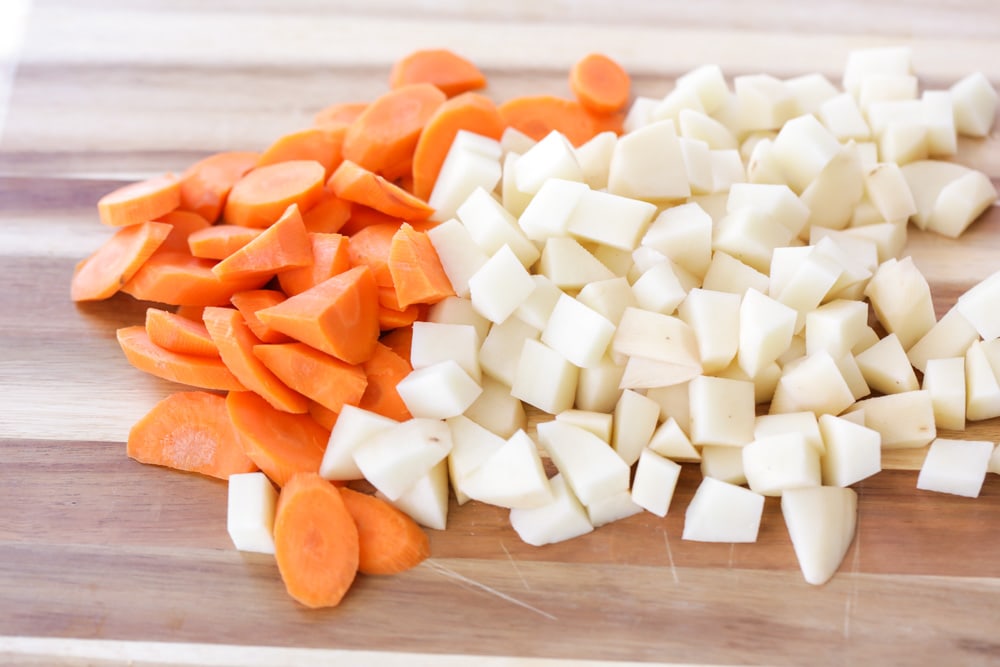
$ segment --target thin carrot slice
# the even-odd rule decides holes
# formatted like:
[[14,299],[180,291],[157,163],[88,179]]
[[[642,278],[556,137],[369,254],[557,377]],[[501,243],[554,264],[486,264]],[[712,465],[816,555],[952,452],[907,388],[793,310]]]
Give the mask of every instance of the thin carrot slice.
[[284,334],[271,328],[257,317],[257,311],[282,303],[287,297],[282,291],[267,289],[241,291],[232,296],[231,302],[239,311],[255,336],[263,343],[278,343],[291,342],[291,338]]
[[371,103],[349,127],[343,145],[343,157],[369,170],[380,174],[391,181],[409,171],[409,165],[421,131],[432,114],[446,99],[445,94],[432,84],[418,83],[400,87],[383,94]]
[[196,257],[219,260],[223,260],[242,248],[262,233],[262,229],[229,224],[216,224],[205,229],[194,232],[187,239],[188,250]]
[[540,140],[554,130],[561,131],[574,146],[580,146],[595,135],[593,118],[579,102],[549,95],[513,97],[498,106],[498,110],[506,126],[513,127],[534,139]]
[[269,146],[261,155],[256,166],[259,167],[294,160],[313,160],[323,165],[327,178],[342,160],[342,146],[347,127],[346,123],[336,127],[312,127],[282,136]]
[[307,608],[335,607],[339,604],[350,588],[356,576],[359,560],[359,540],[357,528],[343,501],[339,489],[316,473],[296,475],[282,488],[276,509],[274,525],[275,559],[288,594]]
[[150,221],[120,228],[93,253],[76,265],[71,282],[71,298],[75,301],[83,301],[107,299],[119,291],[141,268],[145,263],[166,240],[172,229],[170,224]]
[[332,411],[315,401],[310,401],[308,413],[314,420],[328,432],[332,431],[339,416],[337,412]]
[[320,233],[337,233],[351,217],[351,203],[339,198],[328,189],[326,189],[320,201],[308,210],[302,212],[303,221],[308,231]]
[[570,70],[569,79],[569,86],[576,98],[587,110],[599,114],[612,114],[623,110],[628,102],[631,89],[631,80],[627,71],[616,61],[605,55],[591,52],[576,62]]
[[381,331],[389,331],[401,327],[411,325],[421,317],[421,307],[417,304],[413,304],[404,309],[394,309],[379,305],[379,326]]
[[289,387],[319,403],[330,410],[339,413],[345,404],[356,405],[362,396],[367,384],[366,374],[360,365],[348,364],[303,343],[257,344],[253,350],[258,359]]
[[313,260],[310,240],[297,205],[292,203],[278,220],[244,246],[214,266],[212,271],[221,278],[226,279],[247,278],[253,276],[271,276],[283,270],[310,266]]
[[259,153],[246,151],[229,151],[211,154],[189,166],[181,176],[181,193],[180,209],[197,213],[212,223],[218,221],[230,191],[234,184],[255,166],[259,158]]
[[393,224],[397,229],[404,221],[397,217],[391,216],[361,204],[354,203],[349,206],[351,206],[349,219],[347,221],[339,231],[346,236],[352,237],[366,227],[378,224]]
[[399,307],[403,309],[413,304],[432,304],[456,294],[442,266],[432,243],[425,233],[414,230],[410,225],[404,223],[392,238],[388,260],[388,266],[396,292]]
[[411,192],[420,199],[428,200],[446,156],[459,129],[495,139],[501,138],[505,126],[494,102],[486,96],[475,93],[464,93],[448,100],[439,107],[427,122],[420,136],[413,156]]
[[219,352],[202,321],[195,321],[174,313],[160,309],[151,307],[146,310],[145,327],[148,336],[153,343],[163,348],[174,352],[199,356],[218,357]]
[[368,102],[337,102],[323,108],[314,115],[313,122],[315,126],[334,126],[352,123],[368,106]]
[[172,229],[164,242],[158,250],[188,251],[188,240],[191,234],[211,227],[211,223],[199,214],[193,212],[177,209],[162,216],[156,221],[170,224]]
[[234,293],[260,287],[267,281],[267,277],[254,276],[238,279],[222,279],[212,272],[213,260],[194,257],[188,253],[165,251],[152,255],[123,287],[122,291],[138,299],[171,305],[210,306],[227,304]]
[[380,343],[386,346],[406,361],[409,361],[413,334],[413,329],[412,325],[409,325],[396,328],[383,334],[380,339]]
[[429,83],[436,86],[449,97],[485,87],[487,82],[486,77],[471,61],[449,50],[443,49],[427,49],[415,51],[395,62],[390,73],[389,84],[392,89],[415,83]]
[[366,390],[358,404],[359,407],[399,421],[409,420],[412,416],[396,389],[397,384],[413,370],[410,363],[387,346],[378,343],[370,360],[363,365],[368,379]]
[[247,456],[278,486],[284,486],[296,472],[318,472],[330,434],[307,414],[293,414],[277,410],[256,393],[247,391],[237,392],[229,392],[226,398],[226,408],[240,443]]
[[313,261],[310,266],[282,271],[277,277],[282,290],[289,296],[293,296],[306,290],[333,276],[343,272],[351,268],[347,237],[336,233],[332,234],[310,233],[309,238],[311,246]]
[[325,169],[322,164],[313,160],[293,160],[255,168],[234,184],[228,196],[223,212],[223,218],[226,222],[250,227],[268,227],[281,217],[291,204],[297,204],[300,210],[306,210],[316,204],[322,197]]
[[378,175],[349,160],[344,160],[328,181],[328,185],[335,194],[342,199],[365,205],[388,215],[404,219],[422,220],[427,218],[435,211],[428,204]]
[[222,361],[240,381],[246,389],[256,393],[278,410],[290,413],[306,413],[309,401],[303,396],[286,385],[261,363],[253,353],[253,347],[261,342],[246,325],[238,310],[232,308],[210,307],[204,311],[204,322],[212,338],[219,350]]
[[394,287],[391,273],[388,264],[392,241],[394,236],[401,227],[402,222],[391,222],[366,226],[353,235],[349,237],[348,246],[349,258],[353,266],[366,266],[370,268],[376,283],[380,287]]
[[377,289],[370,269],[362,266],[340,273],[309,289],[289,298],[280,304],[258,311],[257,316],[269,326],[313,347],[350,364],[362,363],[370,358],[374,351],[379,334]]
[[242,384],[225,365],[220,358],[177,353],[165,349],[153,343],[142,325],[135,325],[117,329],[117,339],[129,363],[136,368],[166,380],[204,389],[228,391],[233,390],[240,391],[246,389]]
[[339,490],[347,509],[357,525],[359,537],[359,572],[370,575],[385,575],[396,574],[411,569],[428,558],[430,554],[429,537],[412,518],[380,498],[344,487]]
[[101,197],[98,202],[98,211],[101,222],[107,225],[117,227],[141,223],[156,219],[177,208],[180,203],[180,181],[172,173],[125,185]]
[[172,394],[160,401],[130,429],[126,446],[127,455],[141,463],[165,466],[184,471],[198,473],[221,479],[228,479],[230,475],[257,471],[257,467],[246,455],[235,433],[226,408],[226,401],[222,396],[202,391],[186,391]]

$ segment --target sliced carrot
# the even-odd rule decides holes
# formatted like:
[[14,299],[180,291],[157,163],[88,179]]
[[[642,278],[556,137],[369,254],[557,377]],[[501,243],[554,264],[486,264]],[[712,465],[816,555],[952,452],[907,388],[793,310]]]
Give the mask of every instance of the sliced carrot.
[[335,233],[341,230],[351,215],[351,203],[339,198],[327,188],[317,204],[302,213],[304,223],[308,231],[322,233]]
[[267,325],[313,347],[350,364],[362,363],[373,355],[379,334],[377,289],[371,270],[363,266],[340,273],[309,289],[289,298],[280,304],[258,311],[257,315]]
[[202,321],[195,321],[174,313],[160,309],[151,307],[146,310],[145,323],[145,329],[150,340],[155,344],[165,349],[175,352],[199,356],[218,357],[219,352]]
[[376,99],[351,123],[344,140],[343,157],[369,170],[380,174],[391,181],[409,171],[409,165],[421,131],[433,112],[445,101],[446,97],[437,87],[427,83],[416,83],[391,90]]
[[392,89],[415,83],[428,83],[436,86],[449,97],[486,87],[487,79],[475,64],[463,57],[449,50],[443,49],[426,49],[415,51],[396,61],[391,69],[389,83]]
[[311,608],[335,607],[339,604],[355,580],[359,562],[359,538],[357,528],[343,501],[339,488],[314,473],[296,475],[282,488],[277,504],[274,525],[275,558],[279,572],[289,595],[304,606]]
[[283,270],[310,266],[313,260],[310,239],[297,205],[292,203],[278,220],[244,246],[214,266],[212,270],[219,277],[225,279],[240,279],[255,276],[269,277]]
[[626,115],[625,111],[608,114],[603,114],[589,113],[593,124],[593,129],[594,135],[607,131],[611,131],[618,135],[624,134],[624,122]]
[[398,228],[404,221],[398,217],[391,216],[366,206],[354,203],[349,206],[351,206],[349,218],[339,231],[348,237],[352,237],[366,227],[378,224],[392,224]]
[[628,102],[631,90],[631,80],[627,71],[616,61],[605,55],[597,53],[590,53],[576,62],[570,70],[569,79],[569,86],[578,101],[588,110],[598,114],[612,114],[623,110]]
[[285,343],[281,344],[262,344],[254,347],[254,353],[260,361],[288,386],[338,414],[345,404],[356,405],[363,394],[367,383],[366,374],[361,366],[346,363],[303,343]]
[[183,252],[166,251],[153,254],[121,289],[137,299],[172,305],[210,306],[227,304],[234,293],[260,287],[267,281],[267,277],[252,276],[240,279],[221,279],[211,270],[215,263],[213,260],[198,258]]
[[211,222],[216,222],[222,213],[226,200],[233,185],[255,166],[260,153],[244,151],[226,151],[210,155],[189,166],[181,176],[180,208],[197,213]]
[[428,218],[435,211],[427,203],[402,189],[375,173],[364,168],[349,160],[344,160],[328,181],[328,185],[337,196],[345,200],[365,205],[388,215],[404,219],[422,220]]
[[400,327],[404,327],[412,324],[419,319],[422,311],[420,305],[413,304],[404,309],[395,309],[380,305],[379,308],[379,326],[381,331],[389,331]]
[[313,160],[293,160],[255,168],[234,184],[228,196],[223,212],[223,218],[226,222],[250,227],[268,227],[283,215],[290,205],[297,204],[300,210],[306,210],[316,204],[322,197],[325,169],[322,164]]
[[156,219],[177,208],[180,203],[180,181],[172,173],[125,185],[101,197],[98,202],[98,211],[101,222],[107,225],[117,227],[141,223]]
[[203,316],[204,306],[194,306],[182,305],[177,307],[174,311],[176,315],[195,321],[199,323],[203,323]]
[[368,106],[368,102],[339,102],[326,106],[315,114],[313,120],[314,125],[321,126],[334,126],[352,123]]
[[136,368],[166,380],[204,389],[217,390],[241,390],[246,389],[242,384],[225,365],[220,358],[173,352],[152,343],[143,325],[135,325],[117,329],[117,339],[129,363]]
[[383,334],[380,338],[380,343],[386,346],[406,361],[409,361],[413,334],[413,329],[412,325],[409,325],[396,328]]
[[438,255],[426,233],[414,230],[409,224],[404,223],[392,238],[387,265],[395,288],[399,307],[403,309],[413,304],[433,304],[449,296],[454,296],[455,292],[440,262]]
[[378,497],[344,487],[339,490],[347,509],[357,525],[359,537],[359,572],[370,575],[385,575],[396,574],[411,569],[430,556],[430,546],[428,536],[411,517]]
[[536,140],[540,140],[554,130],[561,132],[575,147],[583,144],[595,135],[593,118],[579,102],[549,95],[513,97],[498,106],[498,110],[506,125],[514,128]]
[[309,233],[313,261],[311,265],[300,268],[285,270],[277,275],[278,281],[285,294],[291,296],[302,292],[333,276],[343,272],[351,268],[347,237],[339,234]]
[[257,471],[257,467],[245,454],[229,418],[225,400],[222,396],[202,391],[186,391],[172,394],[160,401],[130,429],[126,446],[127,455],[141,463],[165,466],[180,470],[202,474],[227,480],[230,475]]
[[253,353],[253,347],[260,342],[245,323],[241,314],[235,308],[209,307],[204,311],[204,322],[212,338],[219,350],[222,361],[240,381],[246,389],[256,393],[278,410],[290,413],[306,413],[309,401],[303,396],[286,385],[261,363]]
[[357,406],[401,422],[413,417],[395,388],[412,370],[410,363],[387,346],[378,343],[372,356],[363,366],[369,381],[364,394]]
[[191,234],[210,227],[211,223],[199,214],[193,212],[177,209],[162,216],[156,221],[170,224],[172,228],[167,238],[161,246],[160,250],[188,251],[188,240]]
[[294,160],[313,160],[323,165],[327,178],[342,160],[342,147],[347,128],[347,123],[336,126],[308,128],[282,136],[269,146],[261,155],[256,165],[258,167]]
[[279,343],[290,342],[291,338],[282,333],[271,328],[257,317],[257,311],[282,303],[288,296],[280,291],[268,289],[240,291],[232,296],[231,303],[239,310],[245,321],[255,336],[263,343]]
[[388,264],[393,237],[401,227],[402,222],[390,222],[366,226],[348,238],[348,247],[349,257],[353,266],[366,266],[370,268],[376,283],[380,287],[394,287],[391,273]]
[[187,239],[188,250],[196,257],[219,260],[225,259],[242,248],[262,233],[263,229],[230,224],[216,224],[205,229],[194,232]]
[[293,414],[277,410],[255,392],[229,392],[226,398],[226,407],[238,438],[246,455],[278,486],[284,486],[296,472],[318,472],[330,433],[307,414]]
[[337,412],[332,411],[315,401],[310,401],[308,412],[313,419],[328,432],[332,431],[335,425],[339,415]]
[[172,228],[169,224],[152,221],[121,227],[94,252],[76,265],[71,281],[71,298],[75,301],[102,300],[110,297],[119,291],[141,268],[168,237]]

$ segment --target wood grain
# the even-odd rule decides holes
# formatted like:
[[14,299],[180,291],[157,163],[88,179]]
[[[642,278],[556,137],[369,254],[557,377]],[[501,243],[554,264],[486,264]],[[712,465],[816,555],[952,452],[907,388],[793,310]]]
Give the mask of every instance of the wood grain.
[[[728,0],[682,3],[511,0],[504,3],[288,0],[35,0],[27,24],[0,139],[0,453],[0,664],[124,664],[244,664],[396,660],[401,664],[468,664],[474,657],[503,659],[483,664],[553,664],[544,659],[716,664],[996,664],[1000,659],[994,608],[1000,589],[1000,561],[996,557],[1000,476],[990,475],[978,500],[915,490],[924,449],[885,453],[884,472],[859,484],[859,531],[838,576],[821,588],[803,584],[775,499],[768,499],[758,544],[716,545],[681,541],[683,513],[700,473],[686,464],[670,515],[639,515],[567,543],[536,548],[520,543],[501,510],[473,503],[451,509],[449,530],[432,533],[433,560],[397,578],[363,577],[340,609],[308,613],[287,599],[270,558],[234,552],[225,531],[225,484],[137,464],[123,454],[129,425],[176,386],[135,372],[123,359],[114,338],[115,327],[140,322],[146,305],[121,295],[99,304],[73,305],[67,288],[74,264],[112,233],[98,223],[94,203],[101,194],[126,181],[181,168],[215,149],[259,149],[330,102],[369,99],[384,90],[390,63],[421,45],[454,47],[484,67],[495,99],[531,92],[566,94],[566,68],[587,51],[606,51],[634,72],[636,94],[660,96],[690,67],[716,61],[729,75],[763,71],[782,76],[818,71],[837,81],[849,48],[881,44],[909,44],[923,86],[943,87],[980,69],[1000,88],[1000,8],[989,0],[936,3],[846,0],[837,3],[766,0],[749,7]],[[1000,268],[1000,209],[992,208],[959,242],[913,231],[908,249],[933,286],[937,312],[944,313],[964,290]],[[1000,136],[962,141],[961,160],[1000,181]],[[1000,441],[1000,421],[971,424],[965,436]]]

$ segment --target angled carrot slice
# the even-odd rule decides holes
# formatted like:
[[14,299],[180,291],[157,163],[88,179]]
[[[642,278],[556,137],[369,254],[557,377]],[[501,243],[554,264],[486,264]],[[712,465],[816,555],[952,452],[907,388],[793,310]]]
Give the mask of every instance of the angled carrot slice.
[[238,438],[246,455],[278,486],[283,486],[291,476],[298,472],[318,472],[330,433],[323,428],[308,414],[291,414],[276,409],[254,392],[233,392],[229,393],[226,398],[227,411]]
[[146,310],[145,323],[145,329],[151,341],[162,348],[175,352],[199,356],[218,357],[219,352],[202,321],[195,321],[174,313],[160,309],[151,307]]
[[284,301],[288,296],[277,290],[263,289],[238,292],[232,296],[231,302],[240,312],[249,328],[260,341],[266,343],[282,343],[291,341],[290,337],[269,327],[257,317],[257,311],[276,305]]
[[292,203],[278,220],[244,246],[214,266],[212,270],[219,277],[225,279],[247,278],[254,276],[271,276],[283,270],[311,265],[313,260],[310,240],[297,205]]
[[386,346],[398,355],[404,360],[409,361],[413,334],[413,329],[412,325],[407,325],[398,327],[383,334],[380,338],[380,343]]
[[255,168],[235,183],[229,193],[223,212],[223,218],[226,222],[250,227],[267,227],[274,223],[293,204],[297,204],[301,210],[306,210],[316,204],[322,197],[325,172],[323,165],[313,160],[293,160]]
[[259,167],[291,160],[313,160],[323,165],[327,178],[342,160],[342,147],[348,124],[338,126],[326,127],[312,127],[282,136],[269,146],[261,155],[256,166]]
[[320,201],[308,210],[302,212],[303,221],[310,232],[327,233],[337,233],[349,219],[351,215],[351,203],[339,198],[327,188]]
[[101,222],[110,226],[122,226],[141,223],[153,220],[177,208],[180,203],[180,181],[172,173],[125,185],[101,197],[98,202],[98,211]]
[[187,239],[187,246],[190,253],[196,257],[219,260],[223,260],[242,248],[262,233],[262,229],[229,224],[217,224],[204,229],[193,232]]
[[204,389],[219,390],[241,390],[246,389],[225,365],[220,358],[185,354],[169,351],[153,343],[141,324],[118,329],[116,333],[117,339],[129,363],[136,368],[166,380]]
[[167,238],[161,246],[160,250],[188,251],[188,240],[191,234],[210,227],[211,223],[199,214],[193,212],[177,209],[162,216],[156,221],[170,224],[172,228]]
[[379,322],[380,330],[385,331],[389,331],[401,327],[411,325],[421,317],[421,307],[417,304],[413,304],[402,310],[389,308],[381,305],[379,307]]
[[569,87],[577,99],[587,110],[599,114],[612,114],[623,110],[628,102],[631,89],[631,82],[629,74],[619,63],[605,55],[591,52],[576,62],[570,70]]
[[255,166],[259,157],[259,153],[246,151],[226,151],[210,155],[189,166],[181,176],[180,208],[197,213],[211,222],[216,222],[220,216],[229,193],[233,185]]
[[165,241],[172,229],[168,223],[145,222],[138,224],[121,227],[94,252],[76,265],[71,282],[71,298],[75,301],[102,300],[112,296],[139,271],[144,264]]
[[428,83],[433,84],[449,97],[485,87],[487,82],[482,72],[470,61],[447,49],[426,49],[415,51],[395,62],[391,70],[389,81],[391,89],[415,83]]
[[349,237],[348,246],[349,258],[353,266],[366,266],[370,268],[376,283],[380,287],[394,287],[391,273],[388,266],[390,249],[394,235],[401,228],[401,223],[391,222],[366,226],[353,235]]
[[593,118],[579,102],[549,95],[513,97],[497,106],[506,126],[512,127],[539,141],[554,130],[561,131],[574,146],[580,146],[594,136],[595,132]]
[[177,307],[174,311],[176,315],[195,321],[203,325],[203,316],[204,306],[192,306],[182,305]]
[[339,490],[346,507],[357,525],[359,537],[359,572],[371,575],[384,575],[395,574],[411,569],[430,556],[429,537],[412,518],[380,498],[344,487]]
[[405,308],[413,304],[432,304],[455,294],[454,290],[444,271],[436,251],[426,234],[415,230],[408,224],[403,224],[392,238],[388,261],[388,266],[400,308]]
[[314,115],[313,121],[314,125],[321,126],[335,126],[352,123],[368,106],[368,102],[339,102],[328,105]]
[[332,411],[315,401],[310,401],[308,412],[313,419],[329,433],[335,425],[339,415],[337,412]]
[[414,196],[375,173],[349,160],[344,160],[329,179],[328,187],[341,199],[365,205],[388,215],[404,219],[412,219],[419,220],[428,218],[435,210],[425,202]]
[[234,293],[260,287],[267,282],[268,277],[253,276],[239,279],[222,279],[212,272],[213,260],[194,257],[188,253],[165,251],[153,254],[121,289],[137,299],[172,305],[210,306],[227,304]]
[[253,347],[260,343],[246,324],[238,311],[232,308],[210,307],[205,309],[204,316],[205,324],[220,353],[221,359],[225,364],[247,389],[259,395],[278,410],[291,413],[306,413],[309,401],[303,396],[286,385],[261,363],[253,353]]
[[391,216],[366,206],[352,202],[349,218],[339,231],[346,236],[352,237],[366,227],[378,224],[393,224],[397,229],[404,221],[396,216]]
[[361,366],[348,364],[303,343],[257,344],[253,350],[258,359],[288,386],[338,414],[345,404],[356,405],[363,394],[367,383],[366,374]]
[[224,397],[203,391],[186,391],[172,394],[159,402],[130,429],[126,446],[127,455],[142,463],[165,466],[180,470],[202,474],[227,480],[230,475],[257,471],[257,467],[245,454],[229,418]]
[[292,296],[308,289],[331,277],[351,268],[347,237],[339,234],[309,233],[313,261],[310,266],[286,270],[278,274],[278,282],[285,294]]
[[396,389],[397,384],[413,370],[410,363],[385,345],[378,343],[372,356],[364,365],[368,383],[364,394],[357,406],[398,421],[402,421],[413,417]]

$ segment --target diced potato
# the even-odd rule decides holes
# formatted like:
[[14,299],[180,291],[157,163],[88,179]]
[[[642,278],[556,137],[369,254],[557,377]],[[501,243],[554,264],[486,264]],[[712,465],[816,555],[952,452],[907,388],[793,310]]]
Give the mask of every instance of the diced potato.
[[564,356],[569,361],[580,368],[596,366],[604,356],[616,330],[614,323],[569,295],[564,293],[559,295],[558,299],[541,334],[541,341]]
[[567,227],[573,211],[589,187],[583,182],[552,178],[544,182],[517,219],[518,225],[528,239],[535,241],[544,241],[552,236],[568,236]]
[[592,532],[594,528],[583,505],[577,500],[562,474],[557,474],[549,480],[554,500],[540,507],[528,509],[513,509],[510,513],[510,522],[517,534],[525,543],[536,546],[564,541]]
[[554,415],[556,419],[591,432],[609,444],[612,442],[613,424],[613,413],[578,409],[570,409]]
[[929,331],[937,321],[929,286],[926,279],[917,268],[911,257],[906,257],[901,260],[888,260],[882,263],[868,284],[864,294],[869,298],[873,310],[879,321],[889,333],[896,333],[904,349],[908,349]]
[[475,242],[486,254],[493,256],[506,245],[525,268],[530,267],[539,258],[539,250],[524,234],[519,226],[515,217],[510,213],[484,188],[477,188],[458,208],[456,214]]
[[277,491],[264,473],[258,472],[231,474],[228,481],[227,531],[236,549],[240,551],[270,554],[274,554],[273,524],[278,495]]
[[377,496],[385,500],[414,519],[420,525],[436,530],[446,530],[449,505],[448,465],[446,461],[442,460],[423,475],[401,495],[393,500],[380,491],[375,492]]
[[937,438],[931,443],[917,480],[917,489],[933,491],[975,498],[979,496],[994,448],[994,442],[984,441],[960,440]]
[[438,418],[414,418],[394,425],[377,433],[354,450],[354,459],[365,478],[381,493],[390,500],[397,500],[433,468],[438,463],[444,461],[452,447],[451,432],[447,423]]
[[631,492],[632,500],[637,504],[653,514],[662,517],[667,514],[682,467],[677,463],[657,454],[649,449],[644,449],[639,457]]
[[929,391],[919,390],[869,398],[859,402],[851,409],[863,409],[866,426],[879,432],[881,436],[881,446],[883,450],[888,449],[919,448],[929,444],[936,436],[936,428],[932,401]]
[[484,339],[479,351],[479,361],[484,375],[489,376],[510,387],[514,382],[520,356],[526,339],[539,340],[540,330],[515,317],[510,317],[503,322],[492,326]]
[[624,365],[617,364],[606,354],[597,366],[580,369],[579,373],[575,399],[575,404],[578,409],[611,412],[616,404],[623,390],[620,386],[624,371]]
[[991,130],[995,121],[998,98],[997,92],[985,75],[980,72],[975,72],[963,78],[951,86],[950,91],[956,129],[960,134],[976,137],[985,137]]
[[519,429],[527,428],[527,415],[522,402],[510,394],[510,386],[503,383],[485,374],[481,381],[482,391],[479,396],[464,412],[464,416],[501,437],[509,437]]
[[569,485],[576,497],[586,506],[600,499],[628,489],[630,472],[629,467],[607,443],[588,431],[556,420],[538,423],[537,430],[539,441]]
[[660,406],[655,401],[633,390],[625,389],[614,408],[613,429],[611,443],[614,449],[625,463],[629,465],[635,463],[643,449],[647,447],[657,427],[660,414]]
[[554,498],[535,443],[523,430],[519,430],[462,479],[462,490],[469,498],[502,507],[531,509],[550,503]]
[[320,476],[332,480],[356,480],[364,477],[354,460],[354,453],[357,449],[379,433],[389,429],[398,424],[395,420],[355,406],[347,404],[343,406],[329,438],[319,470]]
[[652,451],[662,456],[678,462],[699,462],[702,457],[700,452],[691,444],[690,440],[675,418],[669,417],[657,427],[649,441],[648,448]]
[[469,294],[468,279],[489,260],[489,255],[476,243],[464,225],[455,218],[451,218],[428,230],[427,235],[433,246],[444,270],[457,295],[466,298]]
[[410,413],[416,417],[443,419],[464,413],[480,395],[482,391],[481,385],[453,359],[444,359],[423,368],[415,369],[397,383],[396,389]]
[[735,294],[697,288],[690,291],[678,308],[678,315],[693,330],[698,346],[703,372],[711,374],[727,367],[736,356],[739,346],[739,328],[741,299]]
[[477,332],[473,326],[464,324],[451,324],[417,321],[412,324],[412,338],[410,352],[410,364],[415,369],[425,368],[440,362],[452,359],[477,383],[481,383],[481,371],[478,355],[480,346]]
[[738,447],[708,445],[701,447],[700,471],[703,477],[716,479],[733,485],[744,485],[747,481],[743,468],[742,449]]
[[754,440],[771,436],[795,433],[802,435],[808,444],[814,447],[821,454],[825,452],[825,446],[820,432],[819,423],[815,414],[811,412],[800,412],[796,413],[785,413],[762,415],[756,417],[754,429]]
[[933,405],[935,422],[939,428],[951,430],[964,430],[966,425],[966,392],[965,361],[963,357],[929,359],[926,363],[923,378],[922,388],[930,393]]
[[475,310],[494,323],[501,323],[508,319],[535,289],[535,282],[510,247],[505,244],[491,256],[468,280],[470,297]]
[[884,394],[896,393],[917,390],[919,386],[915,373],[896,334],[889,334],[860,354],[856,355],[855,359],[866,383],[873,389]]
[[671,120],[658,120],[619,137],[611,159],[608,181],[608,193],[638,200],[655,201],[666,201],[683,199],[691,194],[686,168],[674,124]]
[[505,439],[491,430],[482,426],[463,414],[446,420],[451,436],[452,446],[447,459],[450,484],[460,505],[470,500],[464,489],[464,480],[476,470],[483,462],[489,458],[504,445]]
[[537,273],[546,277],[559,288],[567,291],[578,290],[590,283],[615,278],[614,272],[592,254],[575,239],[567,237],[553,237],[546,240],[542,249],[540,259],[536,268]]
[[781,509],[803,576],[808,583],[821,586],[832,577],[843,560],[855,534],[857,521],[857,494],[852,488],[816,487],[788,490],[782,495]]
[[770,414],[792,412],[811,411],[818,415],[825,414],[839,414],[853,404],[855,400],[854,395],[835,359],[826,350],[819,350],[791,366],[786,366],[776,388],[770,407]]
[[561,133],[553,131],[522,154],[517,162],[517,189],[525,193],[536,195],[546,182],[551,179],[562,179],[582,182],[584,177],[572,145]]
[[511,394],[524,402],[550,414],[555,414],[571,408],[575,399],[579,369],[550,347],[539,341],[530,338],[524,340],[511,387]]
[[711,477],[705,477],[696,491],[686,510],[683,534],[683,539],[693,541],[743,543],[756,542],[764,504],[764,496],[742,487],[727,483]]
[[816,447],[807,442],[804,434],[792,432],[757,438],[742,448],[743,468],[750,490],[766,496],[780,496],[785,490],[820,485],[821,481],[820,454]]
[[755,416],[754,384],[750,382],[702,375],[694,378],[689,382],[690,404],[690,437],[693,445],[712,445],[742,447],[752,440]]
[[[881,436],[879,432],[864,425],[852,422],[848,416],[841,417],[829,415],[821,415],[818,421],[825,448],[821,461],[822,481],[823,485],[846,487],[881,471]],[[863,410],[854,414],[864,415]]]

